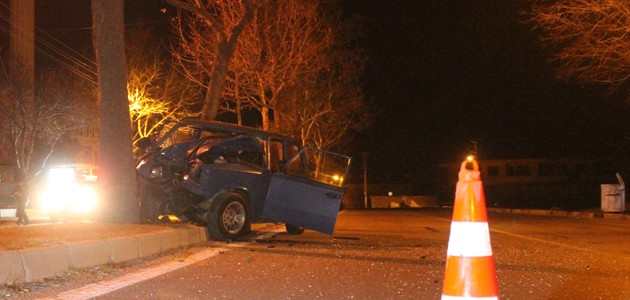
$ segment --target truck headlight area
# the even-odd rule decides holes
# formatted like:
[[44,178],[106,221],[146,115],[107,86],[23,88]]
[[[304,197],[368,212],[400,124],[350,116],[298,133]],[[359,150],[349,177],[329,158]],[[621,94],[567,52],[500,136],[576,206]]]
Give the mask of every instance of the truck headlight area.
[[74,168],[68,167],[56,167],[49,170],[40,188],[39,199],[39,208],[45,213],[56,216],[61,215],[73,215],[84,216],[89,215],[97,209],[98,203],[98,196],[94,184],[95,176],[88,176],[85,178],[81,178]]
[[159,178],[163,176],[163,167],[161,166],[156,166],[151,169],[150,178]]

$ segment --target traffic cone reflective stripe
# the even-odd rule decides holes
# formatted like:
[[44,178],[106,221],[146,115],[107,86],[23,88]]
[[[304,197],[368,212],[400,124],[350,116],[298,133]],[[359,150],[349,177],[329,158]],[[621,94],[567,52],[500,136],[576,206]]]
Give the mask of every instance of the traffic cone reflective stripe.
[[498,292],[495,263],[491,246],[484,194],[477,161],[470,161],[474,169],[469,171],[466,167],[468,161],[462,163],[459,174],[459,179],[456,189],[455,202],[453,208],[453,218],[451,224],[443,289],[442,300],[461,300],[466,299],[491,300],[498,299]]
[[451,223],[450,235],[447,254],[449,256],[479,257],[492,256],[492,250],[490,245],[488,224],[484,222],[457,222],[455,221]]

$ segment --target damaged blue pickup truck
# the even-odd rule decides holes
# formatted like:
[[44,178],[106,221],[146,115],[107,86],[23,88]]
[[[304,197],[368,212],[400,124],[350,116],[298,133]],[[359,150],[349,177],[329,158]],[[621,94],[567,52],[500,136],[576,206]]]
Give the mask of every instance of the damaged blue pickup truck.
[[249,232],[251,223],[270,221],[285,223],[287,232],[298,235],[306,228],[329,234],[333,233],[344,190],[343,185],[350,163],[350,157],[329,152],[303,147],[291,138],[281,135],[219,122],[205,122],[197,120],[184,120],[156,139],[144,139],[137,143],[143,153],[136,168],[140,179],[141,204],[144,221],[155,221],[159,216],[174,215],[183,220],[207,226],[209,234],[213,239],[222,240],[233,239]]

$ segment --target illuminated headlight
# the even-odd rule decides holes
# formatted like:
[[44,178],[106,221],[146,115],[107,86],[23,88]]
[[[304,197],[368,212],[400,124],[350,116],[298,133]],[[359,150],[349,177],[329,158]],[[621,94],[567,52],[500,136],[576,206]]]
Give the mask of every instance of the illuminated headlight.
[[94,212],[98,205],[98,196],[96,191],[91,184],[81,184],[79,181],[78,183],[74,168],[52,168],[49,171],[46,183],[40,191],[39,198],[40,208],[45,212],[49,214],[63,214],[68,213],[85,215]]
[[157,178],[162,177],[163,173],[163,168],[162,166],[158,166],[151,169],[150,177],[153,178]]
[[79,186],[76,192],[76,196],[69,199],[70,205],[69,209],[74,213],[83,214],[87,214],[95,211],[97,207],[98,203],[98,198],[95,189],[90,186]]
[[59,184],[63,185],[74,184],[76,180],[76,176],[74,168],[50,168],[48,175],[48,183],[53,186]]
[[45,188],[40,196],[41,206],[45,211],[52,212],[58,212],[63,211],[67,204],[68,197],[72,194],[68,191],[73,191],[77,185],[74,168],[51,168],[49,171]]
[[41,193],[40,198],[40,205],[42,210],[48,213],[57,213],[61,212],[65,209],[66,205],[66,194],[55,189],[50,189]]

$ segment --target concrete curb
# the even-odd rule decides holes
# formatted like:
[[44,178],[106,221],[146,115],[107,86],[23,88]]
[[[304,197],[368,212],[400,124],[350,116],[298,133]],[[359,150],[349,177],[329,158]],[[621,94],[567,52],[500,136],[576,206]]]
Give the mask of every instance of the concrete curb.
[[533,209],[520,209],[500,208],[496,208],[490,207],[487,211],[498,213],[513,214],[524,215],[547,216],[559,216],[563,217],[584,218],[601,218],[621,220],[630,220],[630,215],[621,213],[607,213],[588,211],[573,211],[555,210]]
[[83,268],[112,263],[119,263],[166,252],[178,248],[200,244],[208,241],[206,228],[189,225],[174,227],[169,227],[164,230],[152,233],[106,239],[65,243],[48,247],[35,248],[7,251],[0,251],[0,285],[15,283],[30,282],[58,275],[72,268]]

